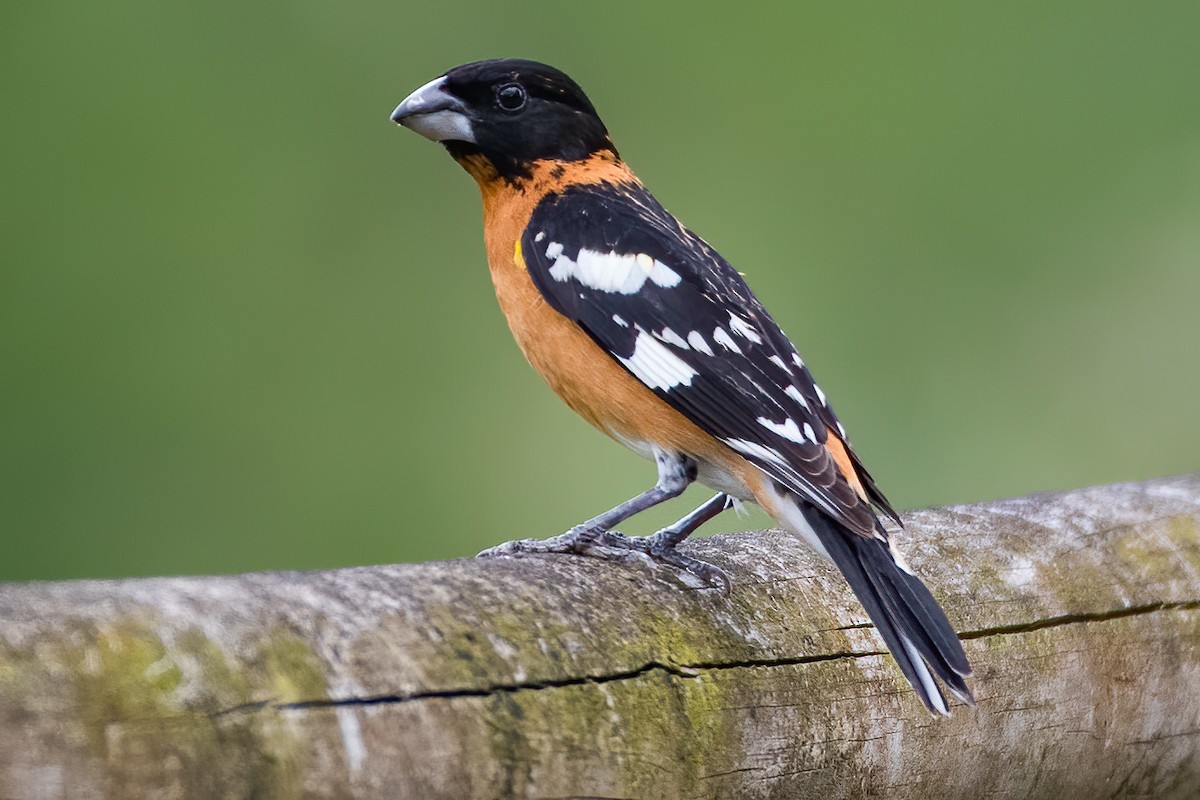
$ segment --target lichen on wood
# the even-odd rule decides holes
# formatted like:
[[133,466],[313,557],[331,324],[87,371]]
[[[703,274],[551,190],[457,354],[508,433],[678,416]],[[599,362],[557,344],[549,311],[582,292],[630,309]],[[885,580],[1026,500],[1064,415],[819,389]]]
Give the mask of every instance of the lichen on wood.
[[715,537],[686,545],[733,576],[731,594],[685,587],[670,571],[637,561],[619,564],[562,556],[373,567],[321,572],[0,586],[0,798],[576,797],[674,798],[1194,796],[1200,781],[1200,515],[1200,475],[911,513],[897,539],[954,621],[976,670],[977,707],[937,721],[925,713],[837,573],[779,530]]

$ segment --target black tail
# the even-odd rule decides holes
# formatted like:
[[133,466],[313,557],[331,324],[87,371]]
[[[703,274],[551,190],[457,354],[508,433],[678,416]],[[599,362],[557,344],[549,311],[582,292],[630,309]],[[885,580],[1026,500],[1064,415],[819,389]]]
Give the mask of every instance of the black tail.
[[948,715],[946,701],[931,673],[943,682],[952,694],[967,704],[974,705],[974,698],[964,679],[971,674],[971,669],[958,638],[942,609],[922,581],[897,562],[886,542],[845,531],[825,514],[801,501],[796,501],[813,531],[860,601],[908,680],[930,711]]

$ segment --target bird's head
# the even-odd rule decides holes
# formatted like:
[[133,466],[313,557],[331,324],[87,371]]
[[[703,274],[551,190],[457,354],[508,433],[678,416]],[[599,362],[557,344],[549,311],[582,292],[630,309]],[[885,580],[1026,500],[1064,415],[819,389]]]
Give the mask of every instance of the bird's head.
[[466,166],[482,156],[499,177],[513,180],[529,174],[531,164],[540,161],[581,161],[604,151],[616,159],[616,151],[600,118],[581,88],[563,72],[544,64],[523,59],[497,59],[470,63],[455,68],[409,94],[391,115],[395,122],[445,146],[454,158]]

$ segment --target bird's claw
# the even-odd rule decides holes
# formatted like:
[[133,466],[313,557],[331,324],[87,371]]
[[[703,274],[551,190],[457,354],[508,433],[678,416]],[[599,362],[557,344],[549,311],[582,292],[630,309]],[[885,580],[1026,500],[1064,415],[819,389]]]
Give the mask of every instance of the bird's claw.
[[578,554],[614,560],[624,560],[637,553],[654,563],[673,567],[699,580],[701,584],[692,588],[717,588],[724,596],[729,594],[732,583],[728,573],[716,566],[684,554],[666,539],[666,531],[647,537],[631,537],[615,531],[578,526],[563,534],[545,539],[524,539],[505,542],[479,552],[478,558],[510,557],[531,554]]
[[732,579],[724,570],[710,563],[688,556],[673,546],[668,546],[655,541],[656,537],[648,537],[650,548],[647,553],[653,561],[673,567],[698,579],[702,584],[701,588],[717,588],[723,596],[728,596],[732,587]]
[[623,535],[616,532],[578,526],[562,534],[545,539],[527,539],[508,541],[484,550],[477,555],[478,558],[485,558],[534,554],[562,553],[567,554],[589,554],[598,546],[610,546],[609,541],[628,540]]

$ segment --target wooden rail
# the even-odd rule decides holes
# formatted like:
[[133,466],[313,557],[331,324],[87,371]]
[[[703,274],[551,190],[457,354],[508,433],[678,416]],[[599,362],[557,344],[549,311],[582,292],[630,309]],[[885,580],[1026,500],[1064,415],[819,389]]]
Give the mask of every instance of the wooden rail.
[[959,629],[976,672],[977,709],[958,706],[952,719],[933,719],[915,698],[838,574],[778,530],[714,537],[688,546],[728,571],[736,583],[730,595],[684,587],[668,569],[561,556],[215,577],[0,585],[0,798],[499,798],[940,798],[1195,797],[1200,788],[1200,475],[909,513],[899,542]]

